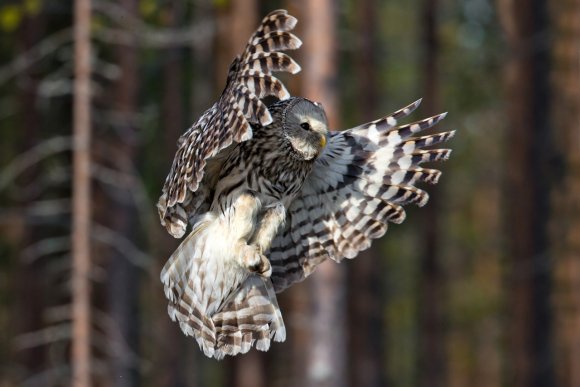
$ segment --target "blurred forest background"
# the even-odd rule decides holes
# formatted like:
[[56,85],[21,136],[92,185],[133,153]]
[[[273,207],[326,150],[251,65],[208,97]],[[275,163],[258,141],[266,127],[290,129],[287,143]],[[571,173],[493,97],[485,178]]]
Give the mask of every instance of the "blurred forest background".
[[[311,386],[442,386],[461,387],[580,386],[580,0],[287,0],[90,0],[80,1],[76,14],[73,1],[1,0],[0,15],[0,386],[66,386],[75,375],[77,386]],[[291,93],[319,100],[327,107],[334,128],[347,128],[383,116],[423,96],[423,103],[413,119],[448,110],[450,114],[438,129],[457,129],[451,161],[436,166],[445,172],[438,187],[427,187],[432,199],[424,209],[409,208],[407,220],[353,261],[322,266],[312,277],[279,296],[288,332],[286,343],[273,343],[271,350],[217,362],[204,358],[193,339],[185,337],[169,319],[158,272],[178,243],[160,226],[155,205],[176,149],[176,139],[220,95],[229,65],[264,15],[275,8],[287,8],[299,21],[296,32],[305,45],[291,55],[303,66],[300,75],[285,78]],[[73,151],[73,130],[80,136]]]

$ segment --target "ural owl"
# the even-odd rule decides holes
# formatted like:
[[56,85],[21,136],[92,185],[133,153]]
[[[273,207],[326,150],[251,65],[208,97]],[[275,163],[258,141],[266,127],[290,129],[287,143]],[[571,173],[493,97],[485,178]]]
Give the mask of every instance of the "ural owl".
[[[437,183],[441,173],[437,170],[419,167],[422,163],[446,159],[451,151],[447,149],[422,149],[452,138],[454,131],[417,137],[413,135],[438,123],[445,113],[410,124],[397,126],[399,119],[408,115],[419,105],[418,101],[384,118],[344,131],[330,131],[322,104],[290,95],[283,84],[271,74],[275,71],[295,73],[300,71],[298,64],[280,50],[298,49],[302,42],[291,32],[297,21],[284,10],[277,10],[266,16],[242,53],[231,64],[226,86],[219,100],[179,139],[177,152],[157,206],[162,223],[173,237],[182,238],[189,223],[191,231],[165,265],[161,274],[171,319],[178,322],[183,332],[195,338],[207,356],[218,358],[247,352],[254,344],[258,350],[267,351],[272,341],[285,341],[286,331],[275,294],[312,273],[316,266],[328,258],[338,262],[345,258],[353,258],[386,232],[388,222],[401,223],[406,216],[402,204],[415,203],[422,207],[429,199],[426,192],[413,186],[419,182]],[[260,100],[266,96],[273,96],[280,100],[268,107]]]

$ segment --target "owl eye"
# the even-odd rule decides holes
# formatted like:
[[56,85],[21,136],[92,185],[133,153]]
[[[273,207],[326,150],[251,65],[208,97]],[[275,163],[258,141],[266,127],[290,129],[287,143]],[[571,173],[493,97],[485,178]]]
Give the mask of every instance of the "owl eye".
[[305,129],[306,130],[311,130],[311,127],[309,123],[308,122],[304,122],[300,124],[301,128]]

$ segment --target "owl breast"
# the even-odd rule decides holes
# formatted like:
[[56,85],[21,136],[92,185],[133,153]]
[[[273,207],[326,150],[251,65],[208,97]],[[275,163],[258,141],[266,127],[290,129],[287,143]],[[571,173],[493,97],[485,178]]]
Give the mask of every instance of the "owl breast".
[[216,186],[213,209],[221,208],[222,212],[232,204],[237,196],[244,192],[251,191],[257,195],[263,206],[281,202],[288,206],[293,197],[300,191],[305,180],[312,169],[312,162],[300,160],[293,155],[292,150],[280,135],[279,131],[271,130],[267,132],[263,129],[255,130],[255,135],[252,140],[239,144],[224,164],[220,174],[219,180]]

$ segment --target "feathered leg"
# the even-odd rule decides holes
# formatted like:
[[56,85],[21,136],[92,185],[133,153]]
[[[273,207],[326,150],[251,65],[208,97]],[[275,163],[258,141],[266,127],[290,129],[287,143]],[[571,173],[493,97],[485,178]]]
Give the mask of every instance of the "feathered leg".
[[232,207],[228,217],[230,224],[230,228],[231,236],[238,240],[234,248],[234,253],[237,258],[239,264],[251,272],[267,277],[271,276],[271,266],[269,260],[262,254],[262,250],[259,245],[253,244],[249,244],[248,241],[254,232],[258,214],[262,207],[259,199],[251,192],[244,192],[238,196]]
[[272,241],[282,226],[284,225],[286,217],[286,211],[284,205],[281,203],[277,203],[268,207],[264,212],[256,230],[253,235],[250,244],[258,246],[261,252],[265,252],[270,248]]

